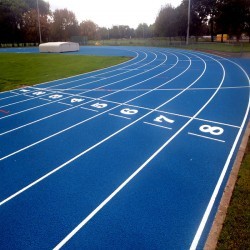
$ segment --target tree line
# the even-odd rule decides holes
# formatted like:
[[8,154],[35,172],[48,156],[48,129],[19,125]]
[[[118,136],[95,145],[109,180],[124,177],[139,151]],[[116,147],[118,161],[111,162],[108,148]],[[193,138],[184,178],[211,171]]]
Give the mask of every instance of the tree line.
[[[181,4],[175,8],[169,4],[161,7],[154,24],[150,25],[143,23],[139,24],[135,30],[126,25],[116,25],[109,29],[105,27],[100,27],[91,20],[86,20],[79,23],[74,13],[67,9],[58,9],[51,11],[49,3],[43,0],[0,0],[0,43],[34,43],[39,42],[38,21],[39,19],[42,38],[42,42],[55,41],[68,41],[74,36],[87,36],[89,40],[108,39],[135,38],[166,37],[180,37],[185,39],[187,33],[188,4],[189,0],[183,0]],[[210,34],[212,39],[215,34],[219,33],[237,37],[238,40],[243,33],[250,35],[250,0],[191,0],[190,35],[198,37]]]

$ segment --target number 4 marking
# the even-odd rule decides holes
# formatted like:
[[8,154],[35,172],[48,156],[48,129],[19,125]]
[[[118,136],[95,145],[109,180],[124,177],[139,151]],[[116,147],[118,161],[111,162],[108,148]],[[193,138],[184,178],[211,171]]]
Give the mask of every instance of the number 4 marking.
[[153,120],[160,123],[162,123],[164,121],[168,123],[174,123],[174,120],[172,120],[162,115],[159,116]]

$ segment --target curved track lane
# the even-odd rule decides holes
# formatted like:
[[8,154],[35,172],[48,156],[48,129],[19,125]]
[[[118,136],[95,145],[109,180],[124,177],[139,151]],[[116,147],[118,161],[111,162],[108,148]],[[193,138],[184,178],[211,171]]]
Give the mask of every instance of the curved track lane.
[[116,54],[134,56],[131,60],[119,65],[85,74],[7,92],[0,93],[0,244],[2,248],[22,249],[51,248],[126,249],[130,248],[157,249],[199,249],[203,247],[227,179],[233,164],[242,135],[249,117],[249,77],[244,68],[232,61],[212,55],[189,51],[136,47],[104,48],[84,47],[81,53],[107,55]]

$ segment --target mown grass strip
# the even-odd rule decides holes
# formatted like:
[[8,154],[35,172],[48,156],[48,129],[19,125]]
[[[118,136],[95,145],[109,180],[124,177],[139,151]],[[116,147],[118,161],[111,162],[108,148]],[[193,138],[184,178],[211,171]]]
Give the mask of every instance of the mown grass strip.
[[0,53],[0,92],[17,88],[24,86],[28,86],[71,76],[96,70],[119,64],[131,59],[127,57],[114,57],[70,55],[68,54],[24,54]]
[[217,246],[217,250],[232,249],[250,249],[250,237],[249,239],[250,231],[250,139],[248,143],[240,170],[239,171],[238,177],[234,191],[232,197],[223,226],[218,242]]

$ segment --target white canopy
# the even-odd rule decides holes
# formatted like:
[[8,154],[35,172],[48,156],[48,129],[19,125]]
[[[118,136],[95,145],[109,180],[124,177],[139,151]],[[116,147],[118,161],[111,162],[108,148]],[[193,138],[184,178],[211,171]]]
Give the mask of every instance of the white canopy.
[[79,45],[78,43],[68,42],[47,42],[49,43],[44,43],[39,45],[39,51],[42,52],[46,52],[59,53],[66,52],[79,51]]

